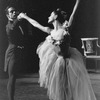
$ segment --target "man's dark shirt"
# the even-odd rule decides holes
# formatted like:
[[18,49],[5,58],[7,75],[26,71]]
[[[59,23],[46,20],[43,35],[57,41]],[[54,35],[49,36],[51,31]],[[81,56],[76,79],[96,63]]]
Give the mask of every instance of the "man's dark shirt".
[[13,44],[17,46],[23,46],[23,32],[20,25],[19,26],[20,23],[17,19],[15,20],[12,22],[13,21],[8,21],[8,24],[6,26],[6,30],[8,38],[8,42],[11,44]]

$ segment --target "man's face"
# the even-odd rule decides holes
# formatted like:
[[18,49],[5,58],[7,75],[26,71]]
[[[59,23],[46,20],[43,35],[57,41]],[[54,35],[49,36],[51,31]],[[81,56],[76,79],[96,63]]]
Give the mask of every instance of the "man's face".
[[8,10],[8,14],[7,15],[8,19],[13,21],[17,16],[16,17],[16,12],[14,8],[12,7],[11,6]]

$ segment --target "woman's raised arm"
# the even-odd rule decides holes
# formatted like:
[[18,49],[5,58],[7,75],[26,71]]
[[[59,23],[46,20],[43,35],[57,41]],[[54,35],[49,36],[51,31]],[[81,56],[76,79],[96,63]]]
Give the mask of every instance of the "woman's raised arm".
[[79,3],[79,0],[76,0],[76,3],[73,9],[73,11],[69,19],[68,26],[69,28],[71,26],[75,13]]

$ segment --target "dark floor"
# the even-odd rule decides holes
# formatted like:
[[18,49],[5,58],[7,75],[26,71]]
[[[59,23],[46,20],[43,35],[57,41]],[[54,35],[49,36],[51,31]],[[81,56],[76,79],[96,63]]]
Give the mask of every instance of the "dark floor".
[[[46,89],[39,87],[38,80],[38,74],[35,74],[31,75],[27,75],[23,77],[25,78],[18,78],[16,84],[15,100],[49,100],[47,95],[46,94]],[[90,76],[93,88],[94,91],[97,98],[97,100],[100,100],[100,74],[96,73],[91,73],[89,74]],[[7,85],[8,78],[6,76],[4,79],[4,77],[0,79],[0,100],[8,100],[6,87]]]

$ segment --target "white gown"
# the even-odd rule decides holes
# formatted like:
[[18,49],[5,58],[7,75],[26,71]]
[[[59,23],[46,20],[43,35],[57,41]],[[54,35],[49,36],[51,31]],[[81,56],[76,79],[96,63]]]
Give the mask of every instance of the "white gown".
[[75,48],[69,47],[69,51],[70,57],[63,58],[60,54],[59,56],[60,48],[61,47],[55,45],[48,41],[48,38],[46,38],[46,40],[40,44],[38,48],[37,49],[37,53],[39,57],[40,61],[39,64],[40,68],[39,71],[39,82],[41,87],[43,87],[47,88],[47,93],[49,97],[50,100],[96,100],[96,98],[93,90],[91,84],[91,82],[86,69],[83,57],[79,51]]

